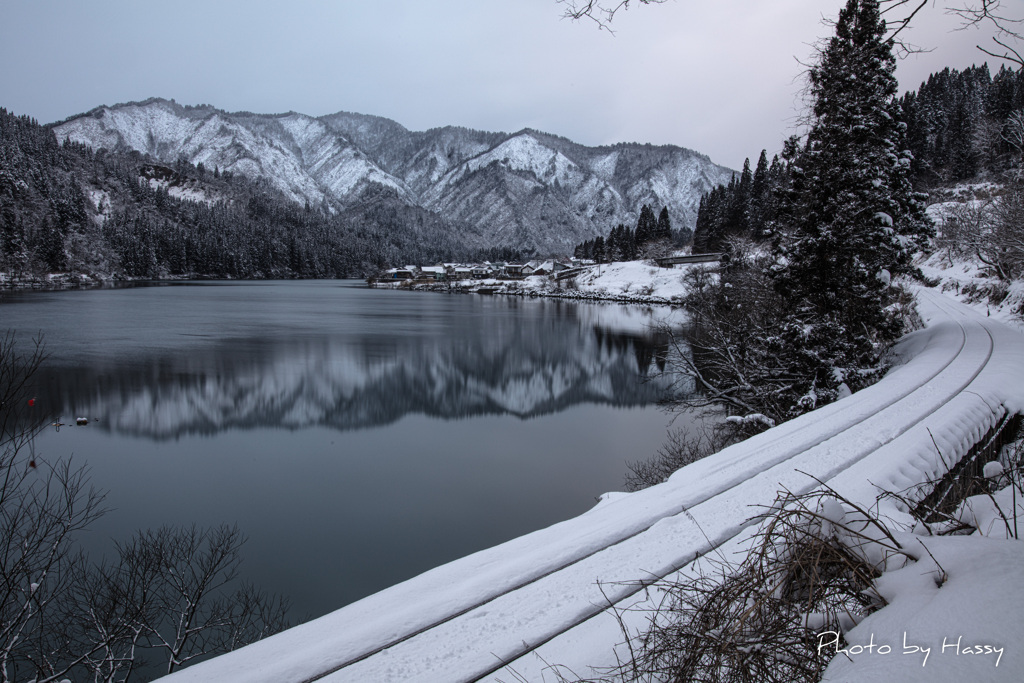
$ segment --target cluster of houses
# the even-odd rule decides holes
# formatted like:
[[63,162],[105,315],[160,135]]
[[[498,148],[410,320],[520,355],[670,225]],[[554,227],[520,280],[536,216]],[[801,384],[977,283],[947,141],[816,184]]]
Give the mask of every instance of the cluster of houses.
[[484,262],[477,264],[445,263],[433,266],[408,266],[388,269],[384,271],[379,279],[386,280],[419,280],[452,281],[475,279],[517,279],[529,276],[547,275],[548,276],[594,264],[593,260],[570,258],[541,261],[536,260],[525,263]]

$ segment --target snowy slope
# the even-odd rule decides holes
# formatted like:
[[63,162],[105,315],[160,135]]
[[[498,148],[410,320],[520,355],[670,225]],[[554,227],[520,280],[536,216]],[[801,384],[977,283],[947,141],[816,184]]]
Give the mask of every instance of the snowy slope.
[[279,117],[224,113],[211,107],[186,108],[165,100],[149,100],[145,102],[99,108],[84,116],[67,121],[55,127],[56,136],[92,146],[143,152],[169,164],[182,157],[191,163],[268,180],[294,201],[317,204],[328,198],[346,199],[372,182],[387,187],[401,194],[407,192],[402,182],[379,169],[361,152],[316,119],[295,113]]
[[[925,276],[939,282],[943,292],[971,306],[987,316],[1024,330],[1024,281],[1018,280],[1007,282],[993,276],[991,268],[972,255],[965,249],[961,251],[944,247],[940,239],[938,247],[930,254],[919,256],[918,264]],[[928,205],[928,214],[935,222],[941,236],[947,216],[956,216],[956,212],[965,205],[980,206],[1001,190],[1000,186],[988,182],[968,185],[959,185],[947,191],[951,198]]]
[[[740,550],[751,532],[750,505],[770,505],[780,487],[802,492],[817,484],[808,475],[827,481],[854,500],[874,499],[878,487],[897,490],[929,477],[962,454],[1004,411],[1024,408],[1024,345],[1017,333],[928,291],[921,307],[930,327],[905,339],[900,350],[906,361],[878,384],[682,469],[663,484],[634,494],[610,496],[588,513],[436,569],[304,625],[171,676],[172,681],[391,681],[554,680],[548,663],[569,666],[578,676],[592,675],[590,667],[615,664],[612,646],[622,640],[617,621],[603,611],[610,599],[624,607],[646,597],[630,581],[673,573],[715,547],[725,555]],[[942,457],[935,452],[932,438],[945,449]],[[644,620],[644,613],[630,613],[626,619]]]
[[184,107],[168,100],[156,99],[101,108],[53,126],[57,136],[99,148],[137,150],[169,164],[180,158],[270,182],[295,201],[318,205],[325,201],[341,208],[359,201],[369,188],[384,188],[405,203],[427,209],[488,238],[490,244],[536,249],[542,253],[567,253],[575,244],[607,232],[618,223],[634,224],[644,203],[657,210],[667,205],[674,227],[694,226],[700,195],[721,183],[727,183],[733,172],[694,152],[679,147],[626,144],[591,149],[564,139],[528,129],[511,135],[448,127],[416,133],[384,118],[342,112],[318,118],[292,112],[281,116],[223,112],[210,106]]

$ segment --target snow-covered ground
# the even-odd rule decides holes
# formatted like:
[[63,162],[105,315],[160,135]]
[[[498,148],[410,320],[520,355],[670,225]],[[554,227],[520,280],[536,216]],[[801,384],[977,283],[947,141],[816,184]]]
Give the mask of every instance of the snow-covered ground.
[[[1020,334],[933,291],[923,291],[921,311],[928,326],[906,338],[899,348],[901,363],[879,383],[680,470],[663,484],[631,494],[608,495],[588,513],[438,568],[301,626],[172,675],[172,681],[353,681],[556,680],[552,665],[563,665],[584,678],[622,656],[620,623],[604,610],[610,602],[637,608],[657,599],[657,591],[639,590],[634,582],[654,576],[672,576],[706,553],[736,558],[751,541],[753,505],[770,505],[778,490],[807,491],[823,480],[852,501],[872,505],[880,490],[898,491],[936,476],[965,454],[1005,413],[1024,410],[1024,343]],[[829,669],[834,680],[1021,680],[1024,670],[1024,587],[1019,541],[972,538],[923,539],[950,578],[941,588],[930,589],[920,576],[934,573],[922,550],[919,561],[882,577],[891,604],[867,619],[847,635],[854,644],[886,641],[891,650]],[[903,644],[934,648],[927,664],[902,650]],[[629,610],[624,617],[628,629],[643,627],[649,613]],[[906,521],[906,513],[890,502],[881,512],[897,521]],[[986,654],[966,656],[966,645],[990,646]],[[961,644],[960,655],[943,646],[942,637]],[[1002,648],[997,668],[994,648]]]
[[558,281],[545,276],[529,276],[520,280],[479,279],[437,283],[415,283],[412,288],[428,290],[478,292],[482,290],[487,293],[524,296],[543,296],[575,299],[612,301],[624,303],[680,304],[686,292],[683,277],[689,268],[707,268],[707,263],[662,268],[647,259],[590,266],[574,278]]
[[[1024,330],[1024,281],[1004,282],[990,274],[990,270],[978,260],[961,255],[951,255],[948,250],[939,248],[929,255],[919,258],[918,264],[926,277],[938,282],[941,290],[987,316]],[[946,216],[965,203],[976,205],[998,193],[1000,187],[990,182],[970,185],[960,185],[950,190],[944,200],[929,206],[928,213],[939,227],[940,233]]]
[[1017,281],[1007,284],[987,275],[983,264],[961,259],[951,260],[944,255],[938,252],[921,261],[919,265],[924,275],[930,279],[938,281],[940,289],[948,295],[973,308],[984,315],[1024,330],[1024,281]]

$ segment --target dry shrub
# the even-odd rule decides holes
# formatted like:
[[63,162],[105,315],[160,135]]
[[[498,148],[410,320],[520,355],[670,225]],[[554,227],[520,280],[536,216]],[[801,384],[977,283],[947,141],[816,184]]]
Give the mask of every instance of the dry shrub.
[[[766,683],[820,680],[832,656],[847,645],[843,634],[886,602],[873,586],[881,572],[896,569],[917,558],[905,550],[876,512],[855,504],[820,482],[819,489],[801,494],[783,492],[761,517],[760,526],[740,565],[721,559],[696,562],[686,579],[649,583],[649,589],[661,591],[661,601],[646,614],[646,628],[640,633],[629,632],[622,611],[617,613],[630,656],[596,680],[607,682],[635,682]],[[988,497],[1000,516],[1010,538],[1019,538],[1018,501],[1024,497],[1024,431],[998,452],[998,467],[990,465],[959,477],[954,500],[944,500],[942,506],[921,507],[919,490],[882,494],[916,515],[916,534],[974,533],[961,511],[969,496]],[[999,508],[995,492],[1012,486],[1012,503]],[[559,680],[582,682],[561,672]],[[839,640],[822,642],[826,634]],[[934,487],[938,481],[922,485]]]
[[717,452],[742,439],[729,424],[714,423],[710,420],[702,420],[698,426],[689,425],[671,430],[668,434],[665,442],[651,458],[627,464],[628,472],[625,477],[625,490],[630,492],[640,490],[664,482],[676,471],[682,467]]
[[[752,546],[738,566],[721,559],[704,561],[694,577],[654,584],[664,594],[660,604],[647,615],[647,630],[636,635],[626,632],[622,613],[618,616],[626,634],[630,657],[597,680],[631,682],[783,683],[818,680],[838,647],[846,646],[841,634],[886,602],[873,588],[873,583],[894,555],[900,564],[910,557],[874,513],[850,502],[827,487],[803,494],[782,493],[764,515]],[[831,631],[840,634],[839,644],[822,649],[819,635]]]

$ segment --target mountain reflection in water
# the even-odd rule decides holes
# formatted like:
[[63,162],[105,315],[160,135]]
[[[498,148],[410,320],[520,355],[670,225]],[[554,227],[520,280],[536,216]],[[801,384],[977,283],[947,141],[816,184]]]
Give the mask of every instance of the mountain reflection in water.
[[[194,329],[176,327],[174,316],[168,316],[166,336],[177,341],[136,347],[127,359],[114,343],[109,356],[92,347],[84,354],[49,345],[54,355],[40,376],[41,394],[65,418],[82,415],[99,420],[97,426],[119,433],[158,439],[176,438],[188,434],[210,434],[231,428],[324,426],[344,430],[386,425],[412,413],[447,419],[484,415],[512,415],[525,418],[559,411],[584,402],[629,407],[656,403],[666,384],[657,377],[657,364],[665,355],[668,341],[649,328],[657,312],[614,305],[577,304],[559,301],[510,301],[437,305],[450,297],[419,293],[412,309],[406,292],[372,292],[393,296],[404,315],[391,316],[371,306],[352,311],[352,325],[335,317],[318,326],[315,316],[292,329],[267,327],[263,334],[237,335],[238,329],[230,328],[210,337],[193,321]],[[333,288],[336,295],[353,296],[343,288]]]
[[256,586],[291,597],[294,621],[317,616],[443,563],[585,512],[600,493],[621,488],[627,462],[649,457],[663,442],[668,417],[652,405],[662,389],[654,373],[665,344],[648,327],[670,311],[627,306],[369,289],[359,282],[191,283],[178,286],[6,295],[0,305],[0,328],[17,331],[19,344],[41,332],[49,355],[40,377],[36,406],[73,422],[78,415],[97,422],[41,433],[34,446],[46,459],[69,456],[84,465],[112,511],[98,520],[82,538],[84,549],[96,558],[140,528],[237,523],[248,536],[244,574]]

